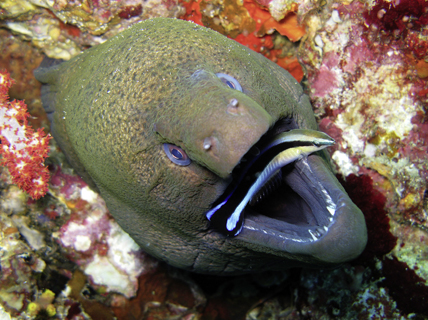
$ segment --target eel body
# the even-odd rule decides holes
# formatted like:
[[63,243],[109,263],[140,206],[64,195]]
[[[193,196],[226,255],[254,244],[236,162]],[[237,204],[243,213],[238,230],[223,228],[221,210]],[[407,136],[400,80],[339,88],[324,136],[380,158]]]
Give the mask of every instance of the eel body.
[[365,247],[367,235],[363,214],[350,199],[330,169],[324,148],[333,143],[332,139],[319,132],[309,100],[298,83],[289,73],[259,54],[213,31],[189,22],[174,19],[156,18],[139,23],[101,44],[91,48],[69,61],[53,64],[43,63],[34,73],[42,84],[42,101],[51,123],[51,132],[71,164],[90,186],[101,194],[114,218],[146,252],[174,266],[201,273],[220,274],[234,274],[284,269],[295,266],[331,266],[357,257]]

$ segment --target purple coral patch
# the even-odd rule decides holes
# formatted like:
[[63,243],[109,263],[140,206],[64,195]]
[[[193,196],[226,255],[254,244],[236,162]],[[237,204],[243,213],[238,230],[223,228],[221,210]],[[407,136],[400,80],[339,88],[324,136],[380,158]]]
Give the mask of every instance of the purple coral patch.
[[360,45],[351,46],[346,49],[346,53],[349,55],[349,59],[346,60],[346,64],[343,68],[344,71],[353,74],[358,66],[363,62],[372,60],[374,59],[373,54],[368,47],[367,43],[363,42],[359,44]]
[[323,97],[335,89],[338,88],[339,82],[336,72],[330,69],[326,66],[322,66],[319,71],[318,75],[312,85],[312,87],[315,91],[313,95],[319,97]]

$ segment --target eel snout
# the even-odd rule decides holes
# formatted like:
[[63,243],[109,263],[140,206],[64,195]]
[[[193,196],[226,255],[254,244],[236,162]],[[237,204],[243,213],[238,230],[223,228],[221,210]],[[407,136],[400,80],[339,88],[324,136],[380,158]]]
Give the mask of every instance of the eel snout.
[[[310,255],[322,261],[330,263],[339,263],[353,259],[360,255],[367,243],[367,231],[364,216],[360,209],[354,204],[333,174],[326,165],[324,160],[320,156],[312,155],[297,165],[296,173],[290,175],[286,182],[293,185],[298,181],[303,184],[301,193],[305,199],[310,199],[318,204],[318,210],[313,210],[315,216],[320,217],[328,217],[329,222],[327,231],[312,241],[296,242],[283,242],[286,246],[286,250],[290,252]],[[329,202],[334,210],[329,218],[325,210],[322,210],[322,206],[328,204]],[[318,189],[320,192],[313,192]],[[310,192],[313,195],[311,199]]]

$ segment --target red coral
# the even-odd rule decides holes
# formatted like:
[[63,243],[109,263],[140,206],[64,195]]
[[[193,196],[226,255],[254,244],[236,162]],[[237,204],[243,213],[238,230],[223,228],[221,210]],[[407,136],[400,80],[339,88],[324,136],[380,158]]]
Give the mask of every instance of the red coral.
[[51,137],[45,135],[42,129],[38,129],[35,133],[28,124],[27,120],[29,116],[26,105],[23,101],[9,101],[8,91],[14,82],[6,71],[0,69],[0,137],[2,145],[0,149],[0,153],[2,157],[0,164],[7,167],[11,175],[13,183],[17,184],[18,187],[30,194],[33,199],[37,199],[45,195],[48,189],[49,173],[43,163],[49,152],[49,148],[48,144]]
[[69,35],[75,37],[79,37],[81,34],[81,30],[77,27],[73,25],[67,23],[67,24],[59,20],[60,25],[60,30],[65,30],[68,34]]
[[415,33],[410,33],[406,39],[407,41],[408,50],[413,53],[416,59],[424,59],[427,54],[428,50],[428,41],[424,40],[419,37],[419,33],[413,32]]
[[127,6],[122,9],[123,10],[118,13],[119,17],[125,19],[129,19],[132,17],[138,16],[141,15],[142,11],[142,6],[140,3],[139,5],[133,6]]
[[428,2],[424,0],[392,0],[394,1],[379,0],[375,6],[369,11],[364,14],[368,26],[369,25],[376,25],[380,30],[391,31],[399,30],[400,33],[404,32],[405,34],[408,29],[415,30],[419,30],[428,24]]

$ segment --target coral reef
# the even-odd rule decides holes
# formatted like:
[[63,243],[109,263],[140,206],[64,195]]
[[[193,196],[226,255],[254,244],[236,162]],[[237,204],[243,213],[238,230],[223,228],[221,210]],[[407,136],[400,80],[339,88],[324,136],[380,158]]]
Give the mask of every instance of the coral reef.
[[75,1],[63,1],[5,0],[0,3],[0,26],[6,27],[27,40],[31,40],[32,44],[41,49],[48,57],[67,60],[76,55],[86,48],[102,42],[137,22],[152,17],[163,16],[172,18],[177,17],[183,12],[181,6],[174,0],[159,1],[151,0],[143,2],[132,0],[108,1],[110,0],[94,1],[81,0]]
[[51,175],[51,197],[58,198],[58,202],[53,201],[46,209],[43,214],[36,216],[39,224],[58,222],[56,228],[50,227],[51,236],[59,243],[65,255],[72,261],[77,264],[80,268],[89,278],[94,289],[104,292],[118,292],[129,298],[136,294],[137,286],[137,277],[151,267],[149,262],[144,262],[144,255],[132,239],[125,233],[119,227],[108,213],[103,200],[82,181],[78,177],[62,172],[61,167],[56,167]]
[[[428,173],[427,153],[428,67],[428,2],[423,0],[400,0],[254,1],[214,0],[178,1],[41,1],[21,0],[0,2],[0,26],[12,31],[0,30],[2,51],[0,66],[9,70],[17,83],[9,92],[13,98],[26,99],[32,117],[28,120],[36,129],[48,125],[40,108],[39,87],[30,74],[41,60],[40,50],[52,57],[68,59],[88,47],[101,42],[132,24],[151,16],[178,17],[208,26],[263,54],[291,72],[298,80],[302,80],[312,101],[321,129],[337,140],[331,151],[334,166],[348,193],[365,214],[369,238],[366,250],[357,260],[332,270],[308,270],[294,269],[280,273],[228,278],[220,278],[189,274],[166,266],[141,252],[129,237],[119,229],[108,213],[102,200],[84,184],[65,163],[62,155],[53,141],[50,155],[46,163],[51,175],[48,195],[36,201],[12,184],[10,173],[2,167],[0,182],[2,190],[0,206],[0,318],[11,319],[43,318],[48,319],[143,319],[147,318],[188,319],[423,319],[428,316],[428,235],[426,182]],[[37,49],[31,49],[22,39],[29,40]]]
[[251,0],[237,1],[238,0],[216,1],[187,1],[182,0],[181,3],[187,12],[180,18],[202,25],[209,27],[234,39],[241,44],[245,45],[253,50],[261,53],[287,70],[300,82],[303,77],[303,71],[295,56],[297,47],[293,43],[300,40],[306,33],[304,26],[299,23],[296,12],[297,8],[296,4],[292,5],[289,10],[284,8],[283,17],[277,20],[265,9],[258,3]]
[[[370,176],[375,181],[376,187],[387,199],[386,207],[389,214],[398,224],[392,231],[397,238],[402,235],[406,224],[427,231],[426,185],[428,164],[425,155],[427,151],[425,113],[428,105],[425,91],[427,86],[421,65],[426,57],[426,39],[428,32],[425,23],[428,15],[426,2],[393,2],[379,1],[372,7],[356,1],[349,5],[333,4],[312,22],[314,31],[305,43],[306,55],[301,55],[308,72],[308,78],[314,106],[320,121],[320,128],[335,137],[337,143],[332,155],[338,169],[345,177],[352,173]],[[411,243],[425,253],[424,241]],[[425,268],[419,268],[417,272],[427,280]],[[399,254],[400,248],[393,251],[404,260],[406,255]],[[391,20],[402,19],[394,24]]]
[[[130,237],[120,229],[108,212],[102,199],[87,187],[83,181],[75,175],[65,173],[59,165],[49,164],[51,178],[49,194],[43,198],[43,204],[29,200],[27,196],[12,186],[4,190],[2,196],[1,216],[2,252],[1,259],[2,273],[0,279],[3,294],[0,294],[0,299],[9,312],[14,316],[25,313],[36,315],[45,310],[52,318],[58,310],[73,302],[73,287],[68,288],[78,266],[93,293],[107,295],[110,300],[116,294],[129,298],[136,295],[138,287],[138,277],[154,268],[157,262],[144,254]],[[34,272],[45,273],[45,277],[49,278],[57,274],[63,279],[63,285],[59,291],[50,285],[41,286],[55,293],[48,302],[41,292],[33,294],[34,289],[39,285],[33,275]],[[4,171],[2,177],[2,182],[7,183],[8,174]],[[22,288],[18,291],[13,289],[18,286]],[[27,284],[22,286],[22,280]],[[55,297],[55,306],[52,303]]]
[[[417,223],[422,227],[427,227],[424,201],[427,173],[427,164],[423,155],[426,151],[424,114],[427,102],[423,92],[427,82],[421,78],[418,65],[423,57],[418,49],[426,44],[427,28],[419,31],[413,25],[402,31],[398,28],[388,33],[380,23],[386,23],[383,19],[388,17],[391,11],[395,13],[401,8],[403,16],[410,17],[414,25],[424,21],[428,13],[420,17],[412,16],[412,6],[401,7],[390,4],[391,9],[382,9],[377,5],[371,8],[355,2],[347,6],[337,5],[332,7],[333,11],[320,16],[326,21],[323,26],[321,20],[315,22],[312,28],[317,30],[305,43],[305,49],[311,53],[301,57],[307,69],[311,93],[317,114],[321,120],[320,127],[334,135],[338,142],[332,157],[339,164],[338,169],[345,177],[351,173],[365,174],[372,173],[383,193],[388,196],[388,208],[392,214],[399,215],[406,221]],[[373,20],[373,13],[376,9],[385,12],[378,20],[378,25]],[[334,16],[340,17],[340,21],[334,22]],[[361,20],[361,16],[367,16],[366,20]]]

